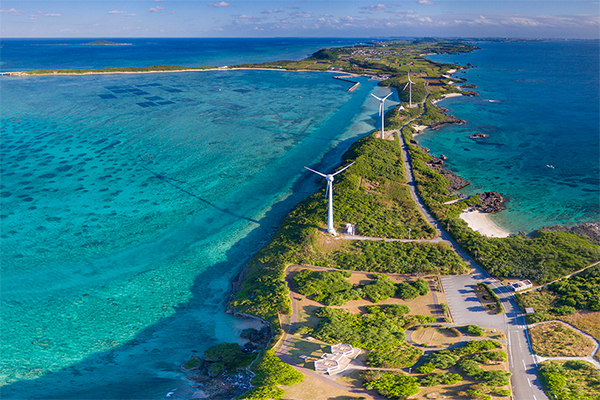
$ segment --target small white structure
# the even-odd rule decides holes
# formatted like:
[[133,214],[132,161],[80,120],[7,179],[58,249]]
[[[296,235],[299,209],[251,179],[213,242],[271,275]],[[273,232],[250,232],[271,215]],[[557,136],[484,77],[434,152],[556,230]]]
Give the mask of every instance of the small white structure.
[[511,291],[512,291],[516,292],[525,290],[531,288],[533,285],[531,281],[529,280],[523,280],[508,285],[507,288]]
[[355,235],[355,225],[351,224],[352,223],[347,223],[346,226],[346,234],[349,235]]
[[340,371],[343,364],[347,365],[350,361],[346,359],[356,351],[351,345],[340,343],[338,344],[331,346],[331,353],[324,353],[319,360],[314,361],[315,371],[324,371],[331,375],[332,374]]

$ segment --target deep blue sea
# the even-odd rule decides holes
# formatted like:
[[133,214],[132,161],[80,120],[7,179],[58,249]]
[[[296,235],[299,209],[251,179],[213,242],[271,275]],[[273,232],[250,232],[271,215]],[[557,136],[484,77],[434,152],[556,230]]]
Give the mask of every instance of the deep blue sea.
[[[358,89],[348,94],[348,84],[327,73],[268,71],[216,71],[127,75],[0,77],[1,170],[2,318],[1,366],[2,398],[105,399],[125,398],[158,399],[177,388],[175,397],[184,395],[188,383],[178,365],[215,343],[237,340],[244,321],[223,313],[230,280],[272,234],[284,215],[299,201],[315,191],[321,183],[302,168],[309,164],[325,171],[339,164],[341,154],[354,140],[378,127],[378,102],[369,95],[390,92],[363,78]],[[598,219],[598,42],[550,42],[546,43],[485,43],[474,54],[431,56],[437,60],[472,64],[478,67],[456,74],[479,86],[480,97],[446,99],[440,104],[469,123],[419,135],[418,140],[435,154],[447,154],[450,167],[474,183],[465,191],[494,190],[510,196],[509,207],[495,220],[510,231],[525,230],[552,223],[572,223]],[[89,39],[1,40],[1,71],[47,68],[84,68],[165,64],[188,66],[225,65],[306,57],[318,49],[364,41],[360,39],[116,39],[130,46],[88,46]],[[490,134],[485,140],[468,139],[473,131]]]
[[[210,71],[124,75],[0,77],[1,142],[2,344],[2,398],[109,399],[123,398],[158,399],[177,388],[174,398],[189,396],[189,383],[177,366],[216,343],[238,340],[245,321],[223,313],[230,282],[242,265],[266,242],[288,210],[322,185],[302,167],[309,165],[327,172],[337,165],[350,143],[376,128],[378,103],[369,93],[383,96],[390,91],[362,78],[360,87],[349,94],[350,83],[335,79],[331,73],[258,71]],[[303,58],[320,48],[357,41],[309,40],[136,40],[126,39],[132,46],[86,46],[75,40],[3,40],[2,61],[6,69],[170,65],[219,65],[277,59]]]
[[[481,49],[468,54],[429,56],[433,60],[474,66],[453,75],[478,86],[478,97],[454,97],[443,100],[439,105],[449,109],[449,113],[468,122],[463,125],[446,126],[437,131],[427,130],[416,138],[420,144],[431,149],[433,155],[445,154],[448,158],[447,165],[455,172],[473,182],[463,190],[468,195],[483,191],[496,191],[508,197],[507,209],[491,217],[501,227],[513,233],[520,231],[530,232],[536,228],[559,224],[569,225],[600,221],[600,176],[599,41],[566,41],[499,43],[480,43]],[[484,139],[470,139],[471,134],[482,133],[490,136]]]

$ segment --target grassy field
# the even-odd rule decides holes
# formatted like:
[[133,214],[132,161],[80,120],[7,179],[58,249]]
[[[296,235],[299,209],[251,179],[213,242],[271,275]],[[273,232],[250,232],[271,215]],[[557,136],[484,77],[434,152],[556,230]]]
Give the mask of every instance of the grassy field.
[[445,327],[424,327],[426,328],[417,329],[410,335],[413,341],[418,344],[429,347],[446,347],[461,341],[462,335],[458,336],[451,330]]
[[545,357],[590,356],[595,344],[589,339],[582,335],[563,323],[559,322],[547,322],[530,329],[530,334],[534,351],[538,355]]

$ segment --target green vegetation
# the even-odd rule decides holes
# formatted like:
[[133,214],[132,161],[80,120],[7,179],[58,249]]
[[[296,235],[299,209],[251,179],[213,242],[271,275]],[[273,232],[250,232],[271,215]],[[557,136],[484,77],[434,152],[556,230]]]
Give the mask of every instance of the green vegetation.
[[[376,389],[382,396],[392,399],[404,399],[419,392],[419,387],[427,387],[441,385],[452,385],[465,380],[478,382],[466,390],[458,393],[458,395],[484,399],[491,393],[501,396],[510,396],[510,391],[502,387],[509,385],[510,373],[503,370],[483,369],[480,365],[493,364],[506,361],[507,357],[506,352],[495,350],[503,345],[489,340],[471,341],[460,347],[450,350],[443,350],[432,353],[425,360],[424,364],[416,368],[415,372],[425,375],[419,378],[401,373],[391,373],[382,371],[368,370],[363,373],[364,385],[367,389]],[[432,373],[437,369],[444,370],[455,370],[461,373],[449,372]],[[398,391],[394,390],[395,385],[400,387]]]
[[473,336],[483,336],[485,335],[485,331],[484,333],[483,329],[476,325],[468,325],[464,327],[466,333]]
[[412,86],[412,93],[409,92],[408,86],[405,91],[404,89],[408,81],[407,73],[402,76],[396,77],[385,80],[379,83],[380,86],[387,86],[395,88],[397,90],[400,101],[407,103],[409,102],[409,93],[412,96],[412,104],[419,103],[426,99],[427,93],[426,82],[422,79],[420,79],[413,75],[411,75],[411,80],[414,84]]
[[366,285],[362,289],[365,295],[374,303],[386,300],[394,295],[396,291],[396,285],[392,282],[389,279],[386,275],[381,275],[377,274],[373,276],[375,279],[374,283]]
[[565,320],[567,322],[572,322],[564,317],[574,314],[578,310],[600,312],[600,265],[597,265],[567,279],[560,280],[549,285],[542,289],[523,294],[517,294],[517,301],[522,309],[529,308],[534,308],[535,314],[528,314],[526,317],[528,323],[533,323],[557,319]]
[[419,382],[417,378],[400,372],[394,373],[382,373],[379,371],[367,371],[363,376],[365,388],[369,390],[376,390],[384,397],[392,399],[404,399],[419,392]]
[[363,348],[368,350],[400,345],[405,339],[404,329],[408,324],[408,320],[403,318],[389,315],[384,312],[363,315],[351,313],[345,310],[324,307],[316,310],[316,315],[323,319],[319,323],[313,334],[315,337],[328,343],[347,343],[355,347]]
[[551,398],[557,398],[563,400],[596,400],[600,398],[600,372],[590,363],[583,361],[546,361],[540,364],[539,370],[540,380],[547,395]]
[[501,300],[500,299],[495,293],[487,284],[483,283],[478,283],[477,286],[481,289],[479,290],[484,290],[488,293],[491,298],[493,298],[496,304],[496,313],[499,314],[503,313],[504,311]]
[[237,399],[243,400],[257,400],[280,399],[286,393],[278,385],[290,386],[303,380],[303,375],[288,364],[284,363],[274,354],[272,350],[265,350],[259,357],[253,366],[252,371],[256,374],[251,382],[254,388]]
[[253,354],[244,353],[237,343],[222,343],[211,347],[204,352],[204,360],[210,363],[208,370],[208,376],[215,376],[225,372],[226,373],[236,372],[236,370],[248,367],[255,358]]
[[[348,271],[315,271],[304,269],[296,274],[293,279],[294,286],[297,292],[310,297],[315,301],[328,305],[343,305],[352,300],[358,300],[364,298],[368,298],[374,303],[387,300],[396,294],[403,299],[412,299],[429,292],[429,285],[426,280],[420,279],[411,283],[401,283],[397,285],[389,280],[388,276],[381,274],[374,274],[372,283],[362,285],[359,287],[355,287],[345,279],[351,276]],[[389,308],[390,312],[407,313],[404,308],[409,309],[403,305],[398,305],[397,307]],[[408,287],[410,291],[410,298],[408,294],[404,287]]]
[[567,315],[573,313],[572,308],[580,310],[600,311],[600,266],[595,266],[583,272],[568,279],[559,281],[549,285],[548,290],[552,292],[558,296],[555,301],[556,306],[549,311],[559,315]]
[[[444,244],[432,244],[374,241],[351,242],[333,250],[325,250],[319,247],[319,227],[324,226],[326,208],[323,193],[317,193],[299,204],[284,220],[270,242],[262,248],[252,260],[250,269],[230,306],[236,311],[258,316],[271,323],[275,335],[281,334],[277,314],[290,314],[289,292],[285,280],[285,267],[291,263],[308,264],[352,270],[403,273],[459,273],[465,270],[465,264],[451,248]],[[371,135],[357,141],[344,156],[347,161],[356,160],[356,164],[336,177],[335,208],[348,217],[337,220],[362,221],[358,226],[373,235],[399,234],[408,233],[408,227],[412,227],[411,238],[433,235],[433,229],[424,220],[407,194],[405,200],[400,197],[403,192],[395,190],[405,178],[401,167],[394,168],[392,160],[400,161],[397,143],[380,140]],[[356,189],[356,181],[364,188],[351,195],[347,192]]]
[[382,273],[413,273],[417,272],[428,274],[459,274],[466,271],[466,265],[452,249],[443,243],[416,243],[373,241],[356,241],[348,244],[346,251],[339,251],[328,257],[324,254],[320,259],[315,256],[314,261],[320,265],[325,266],[358,271],[366,271]]
[[369,352],[367,356],[367,365],[370,367],[385,368],[405,368],[413,366],[423,354],[423,350],[405,343],[403,343],[397,346],[380,349],[376,349]]
[[[506,238],[487,238],[472,230],[458,217],[462,210],[477,199],[471,198],[450,205],[442,204],[451,199],[447,194],[447,188],[450,182],[444,176],[429,168],[425,163],[432,157],[421,148],[411,143],[412,133],[411,128],[404,128],[402,133],[408,149],[418,190],[427,207],[443,226],[449,228],[449,232],[463,249],[491,274],[501,277],[514,277],[527,278],[544,283],[581,269],[600,260],[600,247],[594,244],[586,238],[567,233],[550,231],[538,231],[527,237],[518,235]],[[423,118],[419,118],[415,123],[428,124],[430,118],[427,114]],[[440,120],[440,115],[432,115],[431,120]],[[428,102],[427,111],[436,109]]]
[[344,305],[347,301],[360,299],[364,296],[360,291],[353,289],[353,285],[345,280],[350,276],[350,272],[340,271],[327,271],[317,272],[306,269],[297,273],[293,279],[295,290],[299,293],[308,296],[313,296],[312,299],[327,305]]
[[436,386],[442,384],[454,384],[459,382],[463,380],[462,376],[458,374],[454,373],[438,373],[434,374],[428,375],[420,379],[419,382],[420,386]]

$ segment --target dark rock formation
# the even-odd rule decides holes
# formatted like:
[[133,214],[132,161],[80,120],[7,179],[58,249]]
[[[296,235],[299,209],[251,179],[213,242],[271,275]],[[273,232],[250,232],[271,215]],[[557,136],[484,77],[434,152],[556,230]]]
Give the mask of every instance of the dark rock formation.
[[480,199],[482,204],[472,206],[473,209],[479,210],[485,213],[496,213],[504,210],[505,206],[505,201],[504,197],[500,194],[496,192],[486,192],[482,193],[479,193],[478,196]]
[[461,86],[464,88],[474,89],[479,87],[478,86],[474,84],[468,84]]
[[432,169],[443,175],[451,182],[448,188],[449,194],[466,186],[471,182],[462,178],[446,168],[444,162],[441,158],[434,157],[426,163]]
[[600,221],[595,223],[586,223],[579,225],[571,227],[561,226],[553,226],[541,228],[540,230],[547,231],[559,231],[578,235],[588,237],[594,244],[600,245]]
[[435,130],[438,130],[440,126],[446,125],[449,124],[464,124],[465,120],[459,119],[451,115],[445,114],[448,110],[444,108],[440,107],[436,107],[444,114],[444,119],[439,121],[435,121],[430,124],[430,127]]

